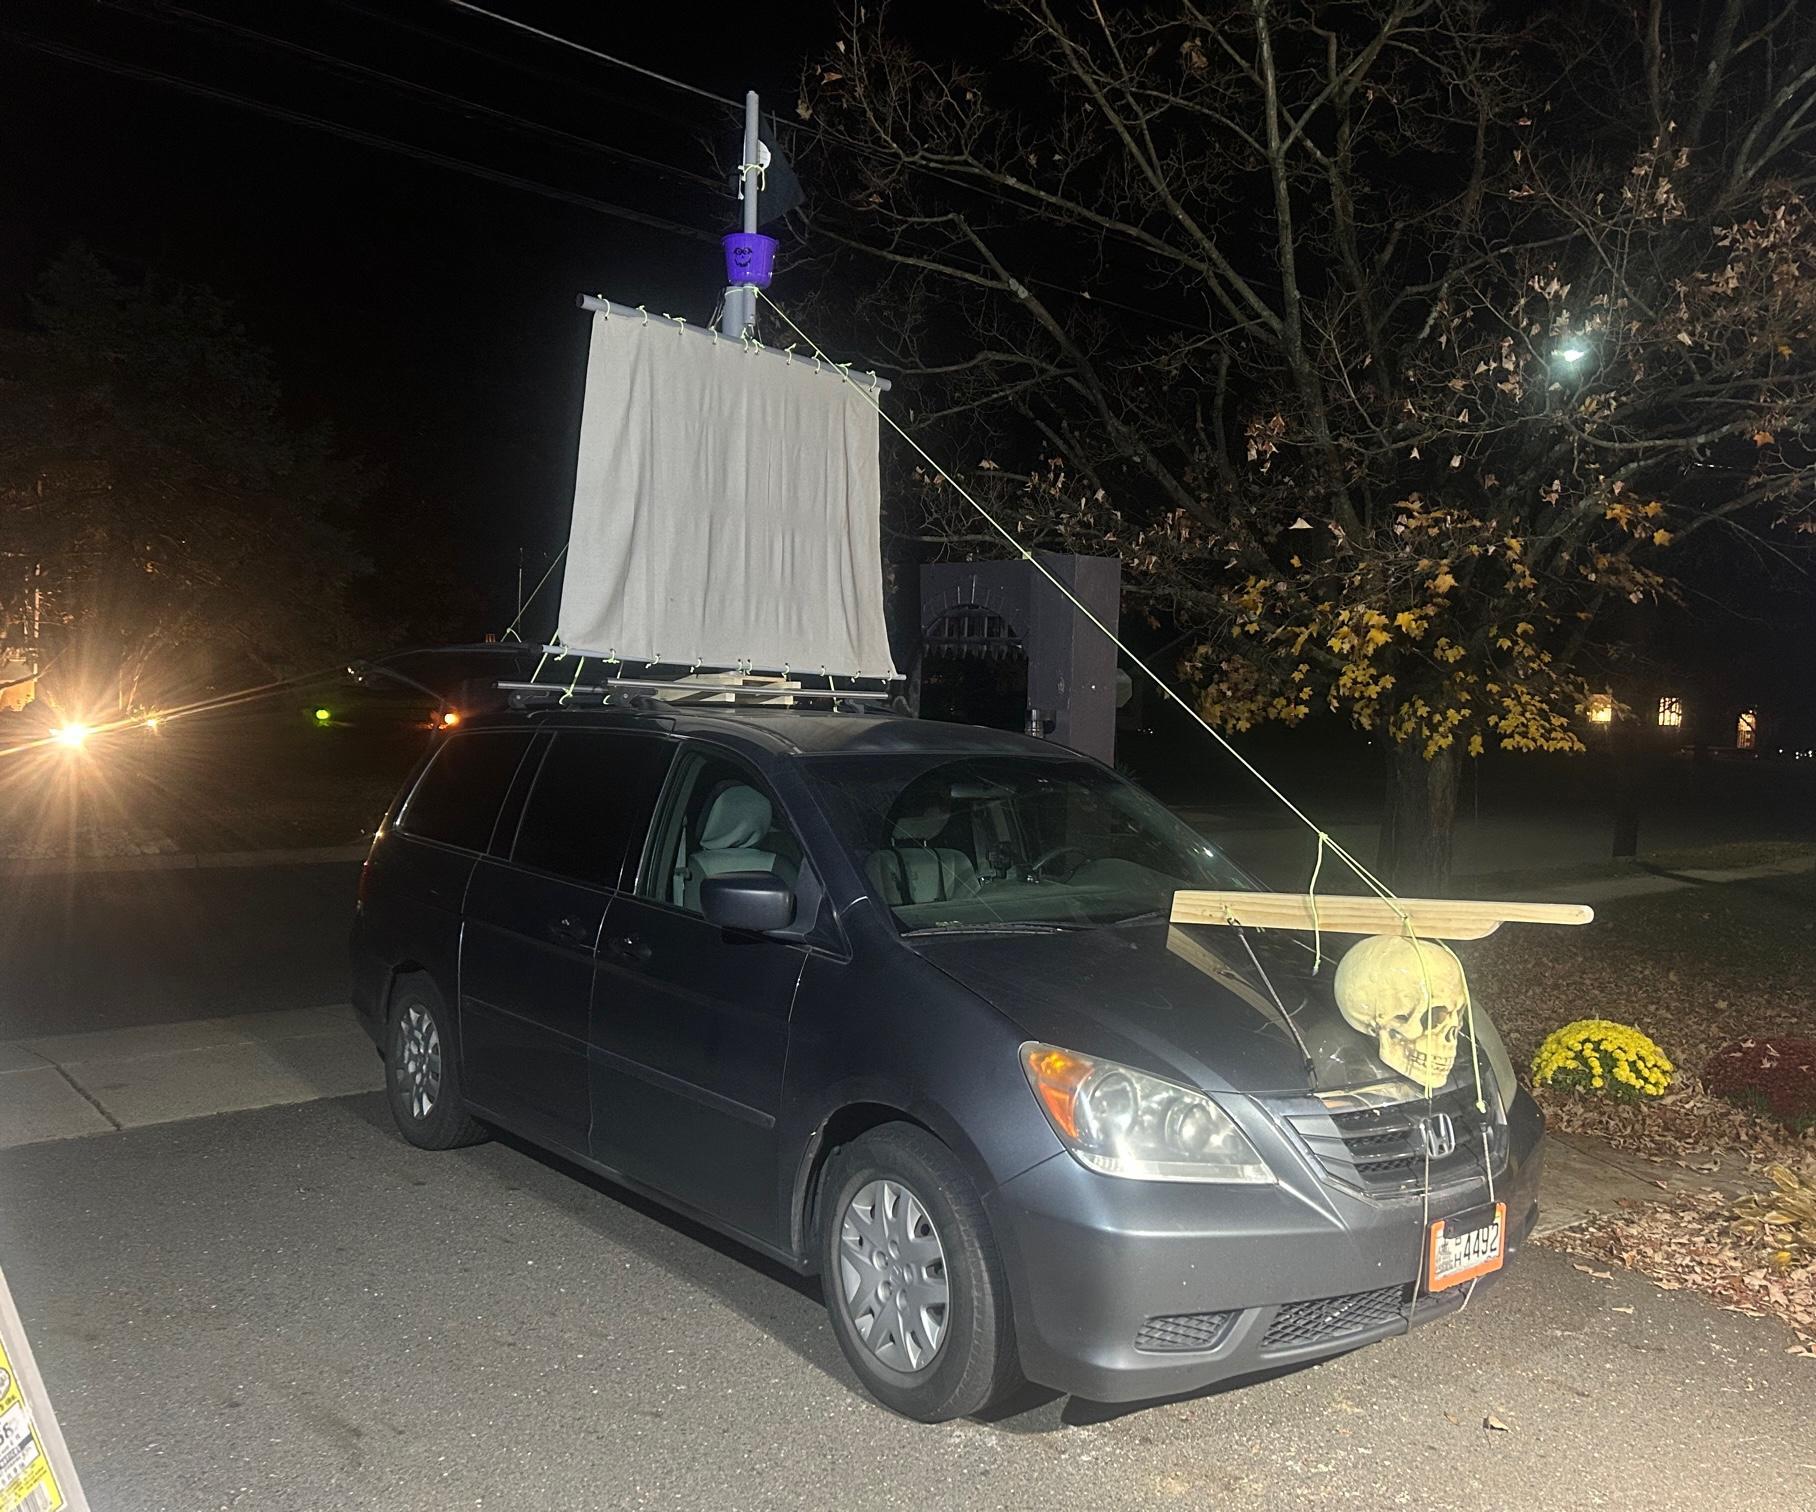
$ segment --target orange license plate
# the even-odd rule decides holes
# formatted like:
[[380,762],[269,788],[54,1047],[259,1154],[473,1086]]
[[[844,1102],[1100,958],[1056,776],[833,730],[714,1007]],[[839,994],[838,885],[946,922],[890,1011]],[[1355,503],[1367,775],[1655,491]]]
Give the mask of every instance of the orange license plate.
[[1426,1270],[1426,1290],[1435,1293],[1500,1269],[1505,1257],[1505,1203],[1496,1202],[1492,1207],[1433,1222],[1430,1226]]

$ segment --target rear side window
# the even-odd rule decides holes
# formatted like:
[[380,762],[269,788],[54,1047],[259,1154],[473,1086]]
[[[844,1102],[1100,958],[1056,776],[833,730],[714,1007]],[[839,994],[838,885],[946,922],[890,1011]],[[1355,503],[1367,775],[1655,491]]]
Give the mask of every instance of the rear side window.
[[555,736],[538,773],[517,834],[512,860],[517,864],[603,888],[617,888],[627,853],[639,854],[657,796],[672,756],[673,744],[660,739],[621,734],[566,731]]
[[411,795],[399,819],[398,828],[405,834],[478,852],[486,850],[501,803],[533,736],[527,731],[475,732],[447,737]]

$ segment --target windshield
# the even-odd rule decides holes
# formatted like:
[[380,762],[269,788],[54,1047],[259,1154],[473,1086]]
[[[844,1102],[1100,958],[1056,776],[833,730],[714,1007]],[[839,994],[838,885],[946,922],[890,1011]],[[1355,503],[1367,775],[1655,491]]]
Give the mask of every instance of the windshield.
[[1079,759],[1012,756],[955,757],[931,754],[811,758],[801,765],[819,802],[852,860],[904,930],[1110,925],[1148,916],[1169,917],[1173,893],[1180,888],[1253,888],[1253,884],[1200,837],[1137,787],[1101,767]]

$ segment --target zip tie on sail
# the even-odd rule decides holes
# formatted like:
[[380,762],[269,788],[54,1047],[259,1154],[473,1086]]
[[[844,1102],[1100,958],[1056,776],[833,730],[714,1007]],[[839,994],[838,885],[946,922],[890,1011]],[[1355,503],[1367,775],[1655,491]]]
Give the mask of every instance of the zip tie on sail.
[[564,704],[572,698],[584,665],[586,658],[583,654],[577,661],[573,677],[559,702]]

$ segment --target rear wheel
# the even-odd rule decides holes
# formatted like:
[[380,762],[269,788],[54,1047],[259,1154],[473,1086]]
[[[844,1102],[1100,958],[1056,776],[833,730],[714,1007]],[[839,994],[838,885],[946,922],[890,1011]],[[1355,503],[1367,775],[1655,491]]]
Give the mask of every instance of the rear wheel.
[[952,1152],[921,1128],[897,1123],[874,1130],[834,1153],[824,1176],[820,1209],[820,1264],[826,1303],[842,1350],[867,1389],[887,1407],[919,1421],[936,1422],[979,1413],[1019,1383],[1012,1326],[1000,1260],[974,1187]]
[[388,1099],[397,1127],[408,1141],[424,1149],[447,1149],[479,1142],[488,1137],[488,1130],[469,1115],[460,1091],[447,1011],[432,981],[425,975],[400,976],[394,987],[387,1039],[386,1072]]

